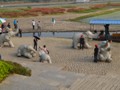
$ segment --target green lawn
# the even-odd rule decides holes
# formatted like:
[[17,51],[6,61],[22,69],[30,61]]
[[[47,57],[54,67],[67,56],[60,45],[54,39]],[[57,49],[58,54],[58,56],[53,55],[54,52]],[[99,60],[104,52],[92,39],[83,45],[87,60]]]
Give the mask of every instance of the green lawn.
[[9,61],[0,60],[0,83],[2,81],[11,74],[15,74],[14,73],[22,75],[30,76],[31,74],[31,70],[25,67],[24,67],[17,63]]
[[93,19],[111,19],[118,20],[119,19],[120,21],[120,11],[116,11],[118,12],[115,12],[108,14],[97,16],[92,17],[81,20],[82,22],[89,23],[90,20]]

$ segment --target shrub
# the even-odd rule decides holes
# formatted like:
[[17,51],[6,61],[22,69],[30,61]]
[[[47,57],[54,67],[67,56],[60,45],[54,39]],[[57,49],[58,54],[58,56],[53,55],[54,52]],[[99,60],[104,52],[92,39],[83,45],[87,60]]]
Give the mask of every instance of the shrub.
[[104,8],[108,5],[106,4],[97,4],[92,6],[91,5],[90,9],[97,9]]
[[39,12],[43,14],[51,14],[64,13],[65,11],[65,9],[59,8],[34,8],[30,10],[27,11],[30,12]]
[[66,11],[68,12],[80,12],[86,10],[85,8],[71,8]]
[[14,74],[14,73],[22,75],[31,76],[31,70],[22,66],[19,64],[14,62],[8,61],[6,61],[0,60],[0,82],[6,78],[9,74]]

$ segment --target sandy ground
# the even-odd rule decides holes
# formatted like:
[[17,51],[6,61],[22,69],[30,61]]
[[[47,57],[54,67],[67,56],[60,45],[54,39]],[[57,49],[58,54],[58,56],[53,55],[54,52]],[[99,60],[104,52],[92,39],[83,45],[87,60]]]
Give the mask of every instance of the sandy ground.
[[[120,50],[119,52],[120,47],[120,43],[117,43],[113,42],[112,45],[112,55],[113,61],[110,63],[101,62],[95,63],[93,61],[93,48],[91,49],[80,50],[78,49],[72,49],[71,47],[72,41],[71,39],[57,38],[41,38],[41,40],[39,42],[39,46],[46,44],[48,49],[49,49],[51,58],[53,63],[53,65],[58,65],[63,66],[63,70],[66,70],[78,73],[90,74],[103,75],[120,75]],[[31,62],[38,61],[39,59],[38,54],[35,58],[29,59],[24,58],[20,57],[16,57],[16,52],[18,47],[22,44],[28,44],[33,45],[33,38],[31,37],[23,37],[21,38],[17,37],[13,37],[12,40],[14,42],[15,48],[11,48],[7,46],[7,42],[6,45],[6,46],[2,48],[0,48],[0,54],[2,55],[3,59],[13,61],[21,61],[26,62],[24,63]],[[89,41],[89,43],[93,46],[95,45],[93,44],[99,43],[99,41]],[[39,61],[38,63],[40,63]]]

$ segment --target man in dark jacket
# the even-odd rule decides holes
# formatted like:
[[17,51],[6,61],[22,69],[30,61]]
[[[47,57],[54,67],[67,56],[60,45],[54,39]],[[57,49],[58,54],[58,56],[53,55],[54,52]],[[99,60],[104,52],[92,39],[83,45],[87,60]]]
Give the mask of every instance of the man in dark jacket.
[[98,57],[97,59],[98,56],[98,54],[99,48],[98,50],[98,45],[95,45],[94,52],[94,62],[97,62],[98,61]]
[[83,35],[81,35],[80,40],[80,49],[84,50],[82,49],[84,49],[84,45],[85,43]]

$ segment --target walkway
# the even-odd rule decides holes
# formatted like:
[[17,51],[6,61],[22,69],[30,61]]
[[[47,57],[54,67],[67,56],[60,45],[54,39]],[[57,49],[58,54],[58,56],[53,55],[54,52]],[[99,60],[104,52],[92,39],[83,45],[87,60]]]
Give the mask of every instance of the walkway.
[[28,62],[27,64],[25,63],[20,63],[23,64],[25,66],[30,67],[32,70],[32,76],[30,77],[23,76],[17,75],[11,76],[4,81],[0,86],[0,90],[120,90],[120,77],[116,76],[111,76],[93,75],[89,75],[73,73],[74,72],[61,71],[62,67],[58,66],[51,65],[45,64],[41,64],[37,62],[32,63]]

